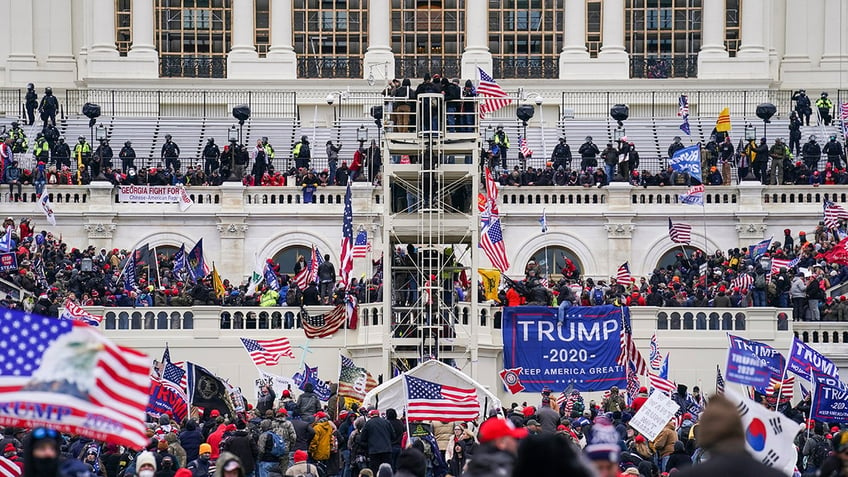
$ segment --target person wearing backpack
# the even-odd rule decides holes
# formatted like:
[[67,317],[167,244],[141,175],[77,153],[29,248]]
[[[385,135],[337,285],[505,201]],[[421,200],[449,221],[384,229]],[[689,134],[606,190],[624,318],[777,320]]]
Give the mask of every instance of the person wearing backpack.
[[[290,452],[293,452],[297,439],[297,435],[294,426],[288,419],[289,412],[282,406],[278,409],[276,418],[272,421],[273,432],[284,439],[286,443],[288,451],[285,455],[279,458],[280,467],[283,471],[289,467],[290,459]],[[284,389],[283,394],[289,392]]]
[[767,297],[767,285],[765,272],[758,264],[755,274],[753,293],[753,307],[763,307],[767,306],[766,295]]
[[275,433],[272,427],[272,421],[268,419],[263,419],[260,424],[260,432],[257,445],[259,452],[256,465],[257,477],[268,477],[274,467],[281,467],[281,459],[288,456],[288,442],[281,436]]
[[821,468],[824,462],[830,454],[831,449],[830,442],[818,433],[814,432],[803,445],[802,453],[806,458],[806,463],[805,474],[810,474]]

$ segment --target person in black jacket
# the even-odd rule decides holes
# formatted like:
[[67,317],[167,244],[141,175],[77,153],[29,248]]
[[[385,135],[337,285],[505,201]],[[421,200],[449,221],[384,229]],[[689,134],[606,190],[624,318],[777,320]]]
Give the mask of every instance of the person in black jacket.
[[319,293],[321,301],[325,304],[329,306],[335,284],[336,276],[334,267],[330,260],[330,254],[325,254],[323,263],[320,264],[317,271],[319,283]]
[[[256,465],[256,460],[258,456],[258,447],[256,441],[252,439],[246,429],[246,423],[242,420],[236,421],[236,431],[224,442],[222,446],[225,451],[240,459],[244,471],[244,475],[252,475]],[[228,458],[226,453],[222,453],[217,461],[226,463]]]
[[43,130],[46,129],[48,124],[55,125],[55,117],[59,107],[58,99],[53,94],[51,87],[46,87],[44,95],[40,103],[38,110],[43,121]]
[[161,152],[161,158],[165,160],[165,169],[172,169],[175,171],[180,169],[180,163],[179,159],[180,153],[180,149],[178,145],[172,141],[172,136],[169,134],[165,134],[165,142],[162,147]]
[[25,105],[27,117],[27,125],[31,125],[34,124],[34,113],[38,106],[38,97],[33,83],[29,83],[27,86],[27,91],[25,97]]
[[822,290],[818,276],[814,275],[808,282],[805,290],[808,302],[809,316],[809,321],[820,321],[819,303],[825,298],[824,290]]
[[296,440],[292,449],[289,449],[290,453],[298,450],[307,451],[312,439],[315,435],[315,431],[309,423],[301,419],[292,419],[291,422],[295,430],[296,436]]
[[135,168],[134,161],[136,157],[136,153],[132,147],[131,141],[126,141],[119,153],[119,158],[121,159],[122,169],[123,173],[127,173],[131,168]]
[[376,474],[381,464],[386,463],[391,464],[392,452],[392,442],[396,439],[395,430],[392,424],[387,420],[379,415],[379,411],[373,410],[369,412],[369,417],[362,429],[360,444],[364,447],[369,458],[369,468]]
[[556,170],[560,168],[560,166],[567,170],[571,170],[572,156],[570,148],[566,141],[566,137],[559,137],[559,142],[554,148],[551,159],[553,169]]
[[195,460],[199,457],[199,447],[204,441],[203,435],[198,429],[197,423],[191,418],[186,424],[184,429],[180,432],[179,437],[180,443],[186,453],[186,462],[191,462]]
[[403,421],[399,420],[396,409],[391,408],[386,411],[386,419],[392,427],[394,433],[391,444],[391,462],[392,468],[397,468],[397,458],[401,451],[401,444],[404,432],[406,431],[406,427]]
[[447,117],[448,132],[455,132],[458,130],[455,126],[461,122],[457,113],[460,111],[462,91],[459,84],[459,79],[454,79],[450,82],[446,77],[442,79],[442,90],[445,98]]
[[597,167],[597,156],[600,152],[599,148],[593,143],[593,139],[591,136],[587,136],[584,143],[580,147],[578,151],[581,156],[581,170],[585,170],[589,167]]

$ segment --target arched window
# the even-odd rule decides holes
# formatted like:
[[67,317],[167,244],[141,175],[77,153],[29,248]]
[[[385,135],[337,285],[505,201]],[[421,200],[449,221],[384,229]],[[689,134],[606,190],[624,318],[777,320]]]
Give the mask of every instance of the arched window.
[[537,250],[531,258],[539,266],[542,275],[550,274],[552,276],[559,277],[562,275],[561,271],[566,263],[566,259],[570,259],[577,268],[580,274],[585,273],[582,263],[577,255],[570,249],[560,246],[550,246]]
[[280,265],[280,274],[288,274],[292,276],[294,272],[294,267],[298,256],[301,255],[306,258],[307,262],[310,260],[311,252],[311,247],[297,245],[284,248],[275,254],[272,259],[276,263]]
[[669,250],[662,255],[657,264],[655,268],[664,268],[668,266],[672,265],[676,262],[678,253],[679,254],[685,253],[686,257],[691,257],[694,252],[700,250],[698,248],[690,246],[685,246],[681,247],[675,247]]

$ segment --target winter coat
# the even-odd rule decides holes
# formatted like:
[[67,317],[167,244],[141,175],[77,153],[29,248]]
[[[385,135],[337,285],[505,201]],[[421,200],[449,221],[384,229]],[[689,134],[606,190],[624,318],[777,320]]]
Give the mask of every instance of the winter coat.
[[186,453],[186,462],[190,462],[198,458],[198,453],[200,444],[203,443],[203,438],[201,433],[197,428],[196,424],[191,422],[187,424],[185,429],[179,435],[181,445]]
[[318,412],[321,408],[320,399],[312,392],[305,392],[299,396],[297,403],[301,416],[311,416]]
[[653,443],[653,445],[660,457],[670,456],[674,451],[674,445],[678,438],[677,433],[675,430],[673,422],[669,422],[666,426],[657,436]]
[[391,443],[394,437],[394,430],[390,423],[385,419],[381,417],[375,417],[368,420],[363,427],[361,435],[361,445],[367,450],[367,454],[371,455],[373,454],[390,453],[392,449]]
[[314,424],[313,427],[315,434],[312,439],[309,446],[309,454],[311,458],[317,461],[324,461],[329,459],[331,452],[332,436],[335,431],[334,425],[324,419]]
[[[238,430],[225,442],[224,446],[226,451],[235,455],[241,460],[244,471],[247,475],[252,473],[256,465],[256,461],[258,454],[258,447],[256,443],[245,430]],[[222,453],[218,461],[225,460],[225,453]]]

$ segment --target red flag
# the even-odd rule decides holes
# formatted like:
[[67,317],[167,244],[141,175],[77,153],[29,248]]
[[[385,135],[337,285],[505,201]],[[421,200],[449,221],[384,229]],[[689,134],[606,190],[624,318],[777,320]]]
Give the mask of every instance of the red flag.
[[829,263],[834,263],[844,265],[848,265],[848,237],[844,238],[838,243],[829,251],[824,255],[825,260]]
[[516,394],[523,391],[525,388],[520,381],[520,374],[523,368],[519,367],[520,368],[504,369],[499,374],[504,384],[510,392],[512,394]]

